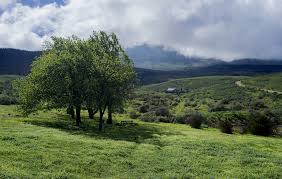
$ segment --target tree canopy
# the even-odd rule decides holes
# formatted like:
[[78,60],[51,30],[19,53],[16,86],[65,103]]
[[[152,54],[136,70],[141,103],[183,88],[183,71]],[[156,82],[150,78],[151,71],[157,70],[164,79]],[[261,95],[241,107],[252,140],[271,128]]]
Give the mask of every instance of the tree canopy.
[[88,39],[84,40],[74,36],[68,38],[54,37],[49,42],[45,43],[45,49],[43,53],[37,60],[33,62],[31,71],[25,79],[21,80],[18,86],[21,105],[21,109],[26,115],[43,108],[58,108],[67,107],[74,118],[74,113],[73,109],[75,109],[76,119],[76,125],[80,125],[81,121],[80,112],[82,107],[86,107],[93,117],[94,111],[99,111],[100,115],[99,120],[99,129],[102,130],[104,113],[108,108],[108,123],[112,124],[112,116],[113,108],[122,104],[127,98],[133,88],[134,82],[136,77],[132,62],[128,57],[119,43],[118,39],[114,33],[109,34],[102,32],[94,32]]

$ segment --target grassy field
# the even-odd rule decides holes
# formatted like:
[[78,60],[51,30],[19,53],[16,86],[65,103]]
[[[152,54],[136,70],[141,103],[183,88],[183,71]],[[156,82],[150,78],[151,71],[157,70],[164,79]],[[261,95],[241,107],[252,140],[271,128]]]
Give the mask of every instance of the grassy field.
[[[139,104],[150,106],[150,110],[154,110],[154,107],[160,106],[164,106],[168,108],[172,114],[177,115],[185,113],[200,112],[208,118],[212,118],[215,116],[233,113],[238,113],[243,114],[250,110],[258,110],[260,111],[269,110],[279,114],[281,113],[282,103],[282,95],[255,89],[256,88],[246,88],[236,85],[236,81],[250,81],[258,77],[234,76],[210,76],[206,77],[189,78],[174,80],[162,83],[144,86],[137,90],[135,101],[132,105],[138,111]],[[179,94],[167,94],[165,89],[173,87],[183,91]],[[159,102],[163,100],[163,104]]]
[[244,84],[260,88],[272,90],[278,91],[282,92],[282,73],[278,73],[276,74],[272,74],[263,76],[253,77],[255,78],[250,78],[246,80],[243,80],[243,82]]
[[[162,178],[183,177],[194,178],[198,177],[211,178],[282,178],[282,138],[261,137],[250,135],[230,135],[221,133],[215,129],[193,129],[186,125],[158,123],[146,123],[136,120],[137,126],[108,126],[103,134],[97,132],[97,120],[93,121],[86,119],[86,114],[84,113],[83,125],[79,128],[74,127],[74,122],[64,115],[64,111],[41,112],[28,118],[22,118],[15,112],[16,106],[0,106],[0,178],[141,178]],[[128,117],[115,115],[115,123]]]

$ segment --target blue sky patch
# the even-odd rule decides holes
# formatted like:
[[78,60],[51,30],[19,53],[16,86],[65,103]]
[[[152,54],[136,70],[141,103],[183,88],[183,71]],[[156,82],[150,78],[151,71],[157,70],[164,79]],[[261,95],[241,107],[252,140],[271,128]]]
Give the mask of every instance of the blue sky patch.
[[32,6],[32,7],[37,6],[42,6],[56,2],[54,3],[57,3],[59,5],[63,5],[65,4],[65,0],[18,0],[18,2],[23,3],[21,4]]

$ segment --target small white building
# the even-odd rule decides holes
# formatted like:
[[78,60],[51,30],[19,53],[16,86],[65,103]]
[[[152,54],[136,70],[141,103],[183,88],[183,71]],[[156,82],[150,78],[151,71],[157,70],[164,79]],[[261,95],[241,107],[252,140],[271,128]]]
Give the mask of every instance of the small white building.
[[177,93],[177,88],[169,88],[165,91],[168,93]]

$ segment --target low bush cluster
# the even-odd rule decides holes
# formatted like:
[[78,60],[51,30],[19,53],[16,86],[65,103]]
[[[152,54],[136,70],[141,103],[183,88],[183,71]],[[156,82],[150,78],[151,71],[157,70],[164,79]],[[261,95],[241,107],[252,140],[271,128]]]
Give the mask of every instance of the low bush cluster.
[[249,121],[248,128],[251,133],[255,135],[259,135],[268,136],[274,134],[278,125],[278,122],[273,114],[268,112],[251,112],[249,117]]
[[187,119],[187,124],[188,122],[191,126],[191,127],[195,128],[200,129],[202,124],[205,120],[205,118],[199,113],[195,113],[190,115],[189,115]]
[[231,121],[227,120],[220,120],[218,126],[221,132],[229,134],[232,134],[233,132],[233,125]]

